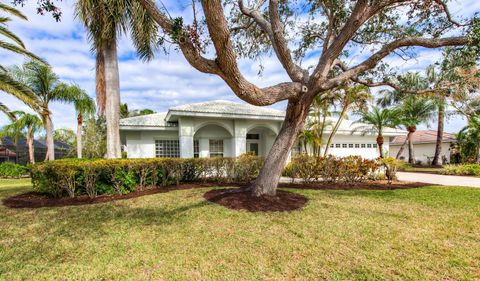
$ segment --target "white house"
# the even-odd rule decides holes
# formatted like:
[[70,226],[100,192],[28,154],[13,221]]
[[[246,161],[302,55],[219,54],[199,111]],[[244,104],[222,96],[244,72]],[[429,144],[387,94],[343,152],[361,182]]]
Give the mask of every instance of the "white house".
[[[200,157],[235,157],[247,152],[252,152],[264,157],[270,149],[281,127],[285,115],[284,111],[227,101],[212,101],[208,102],[189,104],[170,108],[167,112],[127,118],[120,120],[120,126],[122,141],[126,146],[128,158],[179,157],[185,158]],[[344,120],[333,141],[330,153],[338,156],[359,155],[365,158],[378,158],[378,151],[376,143],[376,135],[371,133],[363,134],[359,132],[352,133],[356,126],[365,126],[361,124],[354,124],[350,121]],[[383,134],[386,138],[384,149],[388,151],[389,137],[393,137],[406,134],[406,132],[388,127]],[[298,144],[294,149],[293,153],[299,149]],[[327,129],[326,135],[330,134]]]
[[[436,147],[437,131],[433,130],[419,130],[414,133],[412,138],[414,149],[414,153],[415,159],[418,163],[423,164],[429,164],[433,159],[435,152]],[[444,133],[443,137],[442,148],[440,158],[441,163],[445,164],[450,163],[451,149],[451,144],[457,142],[455,135],[450,133]],[[391,155],[396,156],[401,147],[405,143],[406,136],[399,136],[394,138],[390,144],[391,150]],[[407,144],[399,158],[403,160],[408,160],[408,149]]]

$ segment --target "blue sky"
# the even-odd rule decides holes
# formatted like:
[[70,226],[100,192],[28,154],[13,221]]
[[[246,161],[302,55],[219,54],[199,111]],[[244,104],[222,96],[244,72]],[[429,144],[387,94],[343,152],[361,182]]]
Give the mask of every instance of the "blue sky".
[[[192,68],[181,55],[173,51],[168,56],[160,52],[152,62],[144,63],[136,59],[133,48],[128,38],[123,36],[119,43],[121,94],[122,102],[128,103],[131,109],[150,108],[156,111],[164,111],[175,105],[217,99],[239,101],[222,80],[215,76],[201,73]],[[37,15],[35,9],[36,1],[32,0],[20,10],[28,16],[29,21],[14,20],[8,27],[23,39],[28,49],[46,59],[63,81],[79,84],[94,98],[95,76],[94,69],[95,59],[90,52],[90,47],[83,28],[73,15],[73,0],[63,0],[60,5],[63,12],[62,21],[57,23],[49,16]],[[279,82],[288,81],[288,77],[276,59],[271,56],[262,59],[264,70],[261,76],[258,75],[259,65],[250,61],[240,61],[240,67],[245,76],[259,86],[268,86]],[[405,62],[398,58],[389,57],[387,61],[392,66],[396,66],[405,71],[412,70],[422,71],[428,65],[440,59],[440,52],[430,50],[421,50],[420,55],[416,60]],[[76,120],[72,106],[54,102],[52,109],[55,128],[66,128],[75,129]],[[455,0],[450,3],[451,12],[457,16],[467,16],[480,10],[480,0]],[[4,93],[0,93],[0,100],[10,105],[11,109],[30,111],[25,105]],[[23,62],[23,58],[0,50],[0,59],[3,65],[19,64]],[[457,117],[448,119],[446,131],[456,132],[464,125],[464,121]],[[187,13],[186,20],[188,22],[190,8],[185,5],[185,12],[180,9],[171,10],[172,16]],[[0,127],[8,122],[4,116],[0,116]],[[273,106],[282,109],[286,103],[281,103]],[[357,54],[352,60],[359,59],[363,54]],[[431,128],[436,128],[433,122]],[[7,3],[11,1],[1,1]]]

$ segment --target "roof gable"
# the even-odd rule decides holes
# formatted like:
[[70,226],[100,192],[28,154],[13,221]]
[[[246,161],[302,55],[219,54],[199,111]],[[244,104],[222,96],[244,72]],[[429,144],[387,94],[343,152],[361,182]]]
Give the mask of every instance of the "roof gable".
[[[428,143],[436,143],[437,137],[437,131],[433,130],[419,130],[414,133],[412,137],[413,144]],[[444,132],[443,137],[443,143],[456,142],[456,139],[457,141],[455,134]],[[392,140],[391,145],[401,145],[404,143],[407,136],[397,136]]]

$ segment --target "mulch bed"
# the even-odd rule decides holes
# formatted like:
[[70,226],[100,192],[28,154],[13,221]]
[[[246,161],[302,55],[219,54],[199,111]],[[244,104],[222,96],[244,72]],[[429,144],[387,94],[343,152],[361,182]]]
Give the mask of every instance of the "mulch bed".
[[214,189],[209,191],[204,194],[204,198],[209,201],[223,206],[230,209],[239,210],[246,210],[252,212],[267,212],[288,211],[292,211],[304,207],[308,200],[305,196],[295,193],[281,190],[277,190],[276,196],[266,196],[256,197],[251,194],[251,191],[245,188],[236,188],[232,189]]
[[[211,202],[214,202],[231,209],[241,209],[251,211],[290,211],[303,207],[308,202],[307,198],[302,195],[287,191],[277,190],[277,196],[273,197],[253,197],[247,189],[245,184],[231,183],[188,183],[184,184],[176,185],[165,187],[151,187],[141,191],[132,192],[125,195],[100,195],[95,198],[91,198],[85,195],[74,197],[53,198],[41,193],[35,192],[30,192],[12,196],[2,200],[2,204],[10,208],[30,208],[53,207],[94,204],[139,197],[154,194],[186,189],[216,187],[240,187],[233,189],[215,189],[205,193],[204,198]],[[281,183],[278,187],[285,188],[322,190],[386,190],[415,188],[432,185],[423,183],[397,182],[387,186],[386,182],[377,181],[375,182],[358,183],[352,185],[337,183],[333,184],[323,183],[306,184],[298,183]]]

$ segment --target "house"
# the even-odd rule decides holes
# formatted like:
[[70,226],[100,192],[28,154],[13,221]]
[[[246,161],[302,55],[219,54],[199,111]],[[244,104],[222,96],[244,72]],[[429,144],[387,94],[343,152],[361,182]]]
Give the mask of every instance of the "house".
[[[13,162],[19,164],[26,165],[29,160],[28,151],[28,147],[27,142],[25,138],[18,139],[16,144],[13,139],[9,137],[5,137],[0,139],[0,163],[8,161]],[[33,140],[35,162],[40,162],[44,160],[46,156],[47,146],[45,140]],[[60,159],[66,157],[70,150],[70,146],[68,144],[54,140],[55,152],[55,158]],[[10,155],[8,157],[4,155],[6,151],[10,151]]]
[[[437,130],[419,130],[414,133],[412,139],[413,144],[414,148],[414,153],[415,159],[418,164],[429,164],[433,159],[435,153],[437,136]],[[442,148],[440,158],[442,164],[450,163],[451,149],[451,144],[456,142],[456,136],[451,133],[444,133],[443,136]],[[405,142],[406,136],[396,136],[390,144],[391,148],[391,155],[396,156],[401,147]],[[403,160],[408,160],[408,144],[406,144],[405,148],[399,158]]]
[[[235,157],[247,152],[252,152],[260,156],[266,156],[281,128],[285,115],[285,111],[239,103],[218,100],[171,107],[167,112],[127,118],[120,120],[120,126],[122,143],[125,144],[128,158],[179,157],[185,158],[202,157]],[[365,158],[378,158],[378,149],[376,143],[376,135],[372,133],[353,132],[357,126],[366,126],[362,124],[356,124],[346,119],[340,127],[336,136],[334,137],[330,153],[338,156],[359,155]],[[386,139],[384,149],[388,151],[388,138],[407,134],[399,129],[387,128],[384,133]],[[297,152],[302,147],[298,144],[293,148],[293,153]],[[325,135],[329,136],[328,128]]]

